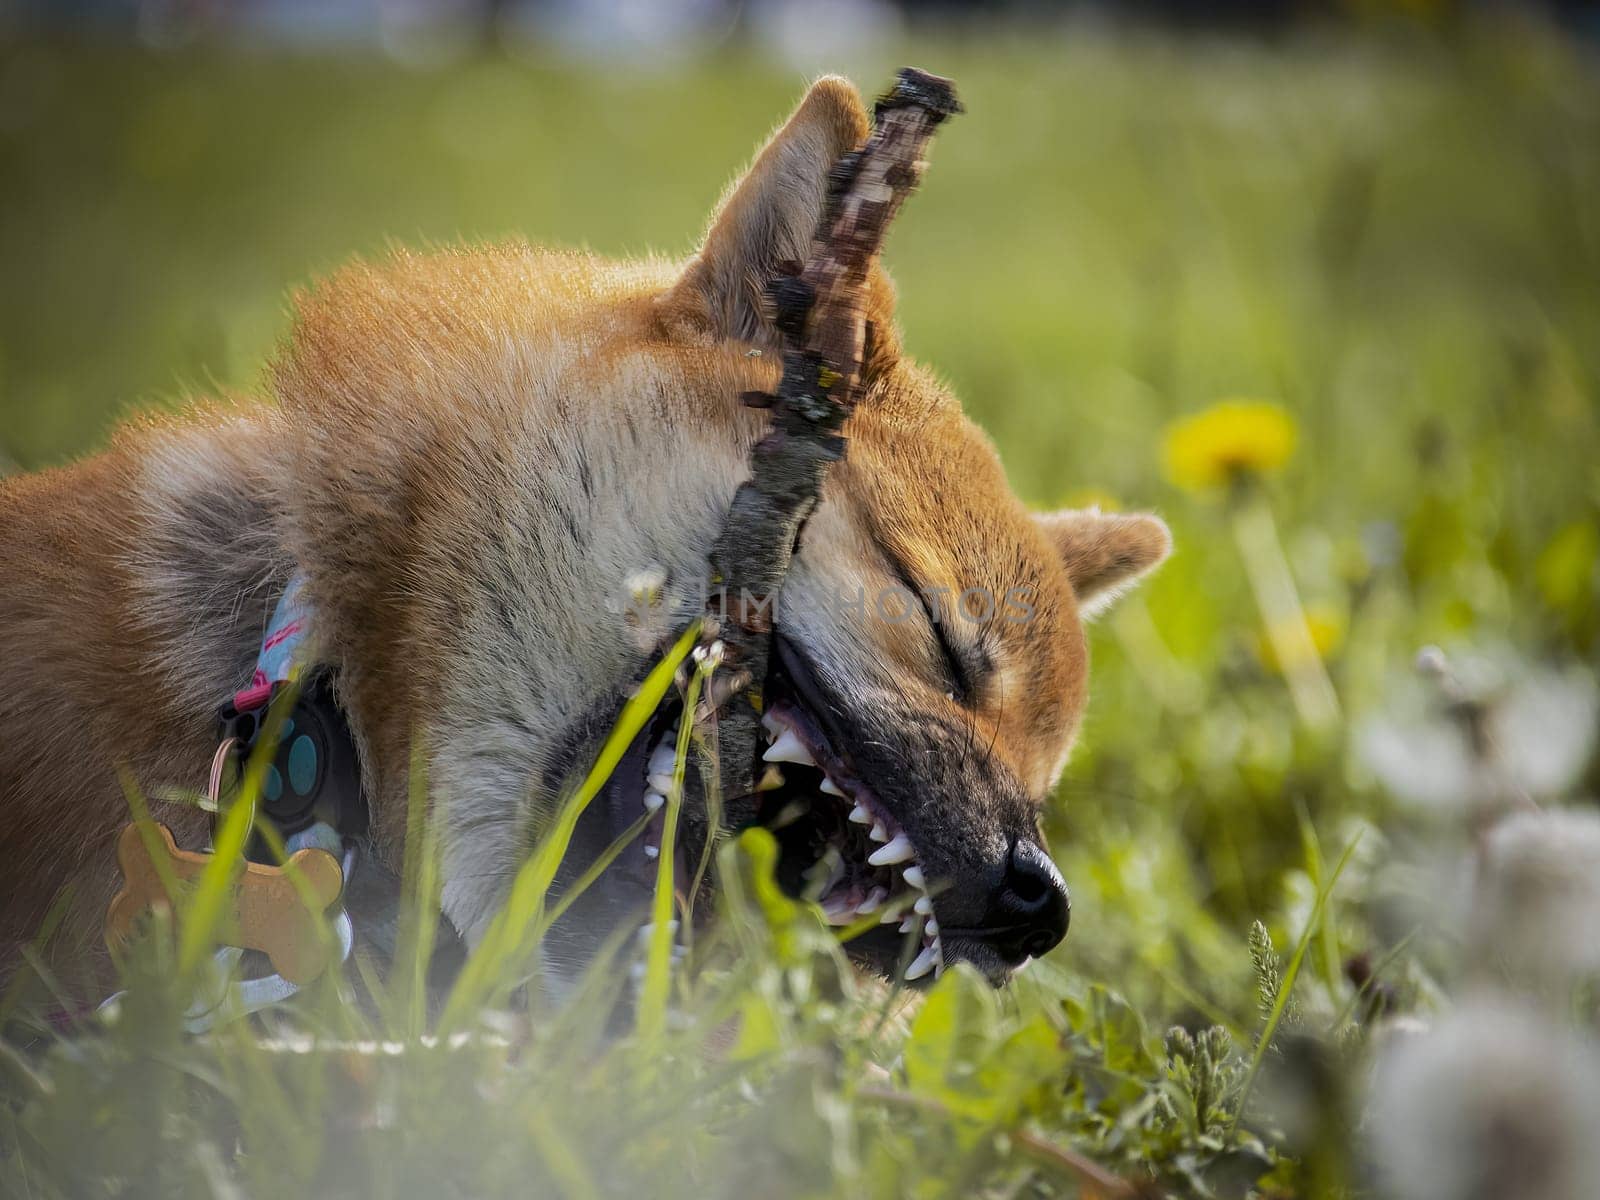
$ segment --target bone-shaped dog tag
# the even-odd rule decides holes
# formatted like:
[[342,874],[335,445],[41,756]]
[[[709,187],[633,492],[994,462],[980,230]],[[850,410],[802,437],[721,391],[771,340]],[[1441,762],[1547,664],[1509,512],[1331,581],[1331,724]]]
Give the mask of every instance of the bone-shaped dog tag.
[[[302,985],[320,976],[338,947],[321,927],[324,911],[340,897],[344,874],[334,857],[321,849],[307,848],[290,855],[283,867],[241,862],[229,881],[229,903],[221,927],[229,944],[266,953],[276,973],[293,984]],[[114,951],[128,944],[137,919],[160,903],[172,907],[173,900],[162,883],[162,875],[137,824],[130,824],[120,833],[117,854],[125,883],[108,908],[105,925],[106,944]],[[181,882],[195,881],[211,860],[210,854],[179,849],[168,827],[152,822],[158,848],[172,877]],[[288,872],[299,871],[307,896]]]

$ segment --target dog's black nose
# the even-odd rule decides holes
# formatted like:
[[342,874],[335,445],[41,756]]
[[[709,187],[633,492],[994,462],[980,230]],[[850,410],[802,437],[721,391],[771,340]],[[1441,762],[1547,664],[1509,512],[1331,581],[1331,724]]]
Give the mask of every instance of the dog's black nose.
[[985,923],[985,938],[1008,963],[1016,965],[1029,958],[1043,955],[1064,939],[1070,920],[1070,900],[1068,890],[1057,868],[1041,848],[1030,841],[1018,840],[1011,849],[1004,878],[991,899]]

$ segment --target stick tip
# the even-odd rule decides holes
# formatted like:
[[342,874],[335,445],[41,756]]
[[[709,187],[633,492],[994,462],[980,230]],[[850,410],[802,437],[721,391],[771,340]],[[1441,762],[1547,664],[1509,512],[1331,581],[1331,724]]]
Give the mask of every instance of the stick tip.
[[897,108],[915,106],[923,108],[937,121],[965,111],[955,92],[953,81],[913,67],[900,69],[893,87],[876,101],[874,117],[881,117],[884,112]]

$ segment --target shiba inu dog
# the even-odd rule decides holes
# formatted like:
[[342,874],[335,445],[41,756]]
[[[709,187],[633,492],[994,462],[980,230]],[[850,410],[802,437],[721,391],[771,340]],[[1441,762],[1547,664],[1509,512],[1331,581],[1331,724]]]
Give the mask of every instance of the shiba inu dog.
[[[248,681],[263,628],[281,592],[298,576],[314,612],[316,659],[328,667],[360,757],[376,857],[398,862],[414,760],[443,818],[443,911],[469,943],[483,934],[555,802],[583,773],[657,644],[621,600],[646,575],[668,611],[696,611],[712,542],[768,418],[739,400],[776,383],[778,339],[762,303],[765,284],[803,257],[824,208],[830,166],[868,134],[868,116],[850,84],[819,80],[722,201],[693,259],[622,262],[516,244],[350,265],[304,297],[266,395],[128,427],[97,457],[0,485],[0,932],[8,947],[30,938],[67,886],[68,928],[94,929],[115,881],[111,846],[127,815],[119,767],[152,797],[201,786],[214,748],[217,703]],[[863,965],[916,978],[963,959],[998,979],[1066,934],[1068,892],[1042,846],[1037,818],[1061,771],[1087,698],[1084,619],[1168,553],[1168,531],[1154,516],[1027,512],[1008,487],[994,450],[943,386],[900,351],[890,281],[879,271],[870,289],[862,403],[845,428],[849,448],[806,527],[782,600],[767,710],[769,784],[761,812],[782,814],[780,880],[842,922],[914,893],[922,944],[909,956],[894,925],[851,944]],[[664,742],[675,716],[664,712],[640,738],[582,820],[562,874],[568,880],[659,796]],[[557,929],[552,958],[580,960],[602,930],[642,915],[653,868],[649,838],[624,854]],[[155,804],[184,846],[203,845],[205,817],[190,807]]]

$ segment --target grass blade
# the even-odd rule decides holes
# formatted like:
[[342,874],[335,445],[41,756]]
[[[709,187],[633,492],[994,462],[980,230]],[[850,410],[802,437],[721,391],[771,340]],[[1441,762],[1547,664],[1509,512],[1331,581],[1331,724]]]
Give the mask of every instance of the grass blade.
[[1274,1004],[1258,1041],[1247,1072],[1239,1092],[1229,1129],[1231,1134],[1238,1126],[1262,1062],[1280,1023],[1309,948],[1318,931],[1322,913],[1338,880],[1349,862],[1362,837],[1359,832],[1347,846],[1322,888],[1318,892],[1314,905],[1284,973]]
[[505,988],[509,967],[525,958],[533,948],[528,935],[540,936],[546,898],[580,817],[610,777],[629,746],[668,693],[676,671],[699,638],[700,623],[694,622],[646,677],[633,697],[624,704],[621,714],[598,753],[595,764],[562,807],[554,827],[516,875],[505,904],[465,964],[447,1000],[440,1021],[440,1036],[458,1028],[473,1011],[500,988]]

